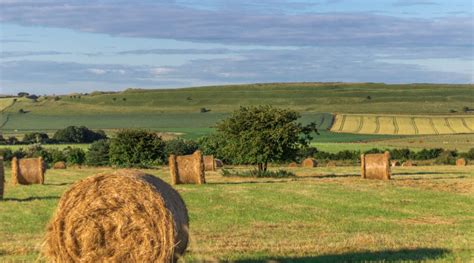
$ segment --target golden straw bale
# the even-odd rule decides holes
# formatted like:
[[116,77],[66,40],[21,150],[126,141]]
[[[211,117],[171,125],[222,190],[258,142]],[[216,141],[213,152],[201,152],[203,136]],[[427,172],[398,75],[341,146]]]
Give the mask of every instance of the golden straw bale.
[[303,160],[302,165],[301,163],[302,167],[316,167],[317,165],[317,163],[315,159],[309,158],[305,158],[307,159]]
[[0,156],[0,200],[4,199],[3,198],[4,190],[5,177],[4,176],[4,166],[3,157]]
[[53,168],[54,169],[66,169],[67,167],[65,162],[61,161],[54,163]]
[[298,167],[298,164],[296,162],[292,162],[287,166],[293,168],[294,167]]
[[218,168],[222,168],[224,165],[223,161],[219,159],[215,159],[215,167]]
[[20,184],[24,185],[35,184],[44,184],[44,174],[46,167],[41,157],[37,158],[30,158],[18,159],[15,157],[13,157],[12,162],[12,178],[13,184]]
[[401,166],[404,167],[408,167],[417,166],[415,163],[409,160],[406,160],[408,161],[403,162]]
[[43,253],[50,262],[174,262],[185,252],[188,242],[188,213],[184,202],[176,190],[160,179],[136,170],[121,170],[111,174],[100,174],[89,177],[76,183],[66,192],[62,195],[55,214],[48,226],[43,249]]
[[334,161],[329,161],[326,165],[326,167],[337,167],[336,162]]
[[391,160],[391,167],[395,167],[400,166],[400,162],[396,160]]
[[372,179],[389,180],[391,179],[390,160],[390,152],[386,152],[383,154],[361,154],[361,177],[365,179]]
[[207,156],[203,156],[203,160],[205,169],[205,171],[215,171],[216,169],[215,160],[213,155],[205,155]]
[[466,166],[467,164],[467,160],[464,158],[460,158],[456,160],[456,166]]
[[203,158],[201,151],[197,151],[191,155],[187,155],[181,156],[170,155],[169,160],[169,167],[171,175],[171,181],[173,185],[180,184],[201,184],[205,183],[205,172]]

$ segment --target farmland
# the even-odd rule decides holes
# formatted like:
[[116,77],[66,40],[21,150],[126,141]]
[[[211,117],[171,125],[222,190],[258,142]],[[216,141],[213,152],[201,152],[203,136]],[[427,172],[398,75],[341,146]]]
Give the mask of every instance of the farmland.
[[[434,166],[430,167],[397,167],[394,171],[393,180],[386,182],[359,179],[359,167],[313,168],[292,168],[298,177],[286,179],[262,179],[223,177],[217,172],[207,173],[207,185],[181,185],[175,186],[186,202],[190,216],[190,245],[185,258],[187,262],[204,261],[265,262],[272,260],[297,262],[372,261],[451,261],[466,262],[471,258],[473,239],[473,185],[474,173],[472,167]],[[110,171],[110,168],[83,168],[63,170],[48,170],[45,185],[12,186],[8,169],[5,201],[0,202],[0,261],[33,261],[38,258],[46,224],[54,211],[60,195],[76,181],[96,173]],[[168,168],[164,167],[146,171],[169,182]]]
[[330,131],[348,133],[373,134],[400,135],[427,135],[450,134],[461,134],[474,133],[474,116],[458,115],[443,116],[431,115],[390,115],[368,114],[363,115],[359,114],[337,114],[333,125]]

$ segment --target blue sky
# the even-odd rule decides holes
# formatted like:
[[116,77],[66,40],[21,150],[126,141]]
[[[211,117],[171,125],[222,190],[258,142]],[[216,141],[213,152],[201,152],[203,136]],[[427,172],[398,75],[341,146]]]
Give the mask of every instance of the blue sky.
[[183,0],[142,1],[107,0],[72,1],[68,0],[0,0],[0,94],[10,94],[25,91],[41,94],[63,94],[73,92],[88,92],[96,90],[121,90],[132,87],[151,88],[183,87],[216,84],[267,82],[320,81],[407,83],[472,83],[474,76],[474,36],[473,5],[472,0],[316,0],[312,1],[296,0],[203,0],[199,1]]

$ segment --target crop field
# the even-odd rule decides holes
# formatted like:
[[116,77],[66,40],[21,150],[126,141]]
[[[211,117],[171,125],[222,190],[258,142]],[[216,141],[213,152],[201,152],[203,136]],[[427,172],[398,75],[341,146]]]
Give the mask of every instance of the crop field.
[[344,133],[375,134],[398,135],[428,135],[451,134],[463,134],[474,133],[474,116],[470,115],[453,115],[447,116],[425,115],[401,115],[353,114],[336,114],[334,123],[330,131]]
[[[473,167],[435,166],[431,167],[398,167],[394,169],[392,181],[364,180],[359,178],[359,167],[311,168],[290,168],[298,177],[285,179],[260,179],[233,177],[224,177],[217,172],[206,173],[207,185],[179,185],[175,187],[184,198],[190,215],[190,243],[185,258],[185,262],[215,261],[252,262],[317,262],[382,261],[467,262],[471,260],[474,247],[474,210],[474,171]],[[0,262],[43,260],[39,254],[47,223],[55,210],[61,194],[76,181],[96,173],[110,171],[110,168],[86,168],[81,169],[47,170],[45,185],[11,186],[10,171],[6,171],[6,185],[5,200],[0,203]],[[169,181],[168,168],[163,168],[145,171]]]

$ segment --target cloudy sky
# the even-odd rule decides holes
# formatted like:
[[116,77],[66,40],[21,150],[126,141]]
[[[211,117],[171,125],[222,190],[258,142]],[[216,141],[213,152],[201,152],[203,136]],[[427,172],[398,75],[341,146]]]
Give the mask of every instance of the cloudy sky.
[[474,40],[473,2],[468,0],[206,0],[27,0],[0,0],[0,94],[26,91],[42,94],[62,94],[72,92],[89,92],[95,90],[121,90],[132,87],[153,88],[182,87],[217,84],[268,82],[323,81],[409,83],[472,83],[474,78]]

